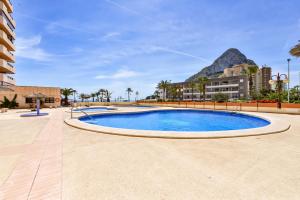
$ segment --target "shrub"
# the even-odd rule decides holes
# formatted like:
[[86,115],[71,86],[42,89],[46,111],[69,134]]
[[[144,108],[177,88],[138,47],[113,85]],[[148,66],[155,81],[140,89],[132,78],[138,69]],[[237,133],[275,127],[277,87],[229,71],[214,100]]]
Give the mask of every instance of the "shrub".
[[14,97],[11,101],[5,96],[4,95],[4,100],[2,101],[0,101],[1,103],[0,107],[5,108],[13,109],[14,108],[18,107],[18,103],[16,102],[17,96],[17,95],[16,93]]
[[213,96],[213,101],[220,103],[228,101],[229,98],[228,95],[222,93],[218,93]]

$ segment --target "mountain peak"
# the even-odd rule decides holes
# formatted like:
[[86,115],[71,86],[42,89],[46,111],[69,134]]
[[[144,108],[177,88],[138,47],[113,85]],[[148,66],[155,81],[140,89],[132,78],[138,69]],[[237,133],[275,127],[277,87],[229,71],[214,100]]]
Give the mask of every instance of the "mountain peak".
[[223,54],[214,61],[213,64],[204,68],[198,73],[192,76],[185,81],[187,82],[192,81],[197,79],[199,77],[210,77],[208,78],[216,77],[220,74],[223,73],[224,69],[227,68],[231,67],[235,65],[243,64],[256,65],[255,62],[249,59],[242,53],[241,53],[239,49],[233,48],[229,48],[231,49],[226,50]]

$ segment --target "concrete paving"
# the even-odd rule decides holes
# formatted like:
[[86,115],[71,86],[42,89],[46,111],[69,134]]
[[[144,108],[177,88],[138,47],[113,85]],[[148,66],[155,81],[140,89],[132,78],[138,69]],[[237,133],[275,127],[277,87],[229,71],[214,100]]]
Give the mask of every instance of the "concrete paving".
[[[33,154],[27,159],[39,158],[42,168],[29,170],[28,173],[20,171],[24,175],[35,171],[36,176],[33,181],[29,178],[24,181],[33,184],[27,197],[34,199],[66,199],[70,200],[95,199],[131,199],[177,199],[231,199],[300,199],[300,115],[290,115],[268,114],[265,115],[279,117],[292,123],[291,129],[283,133],[271,135],[240,138],[187,140],[140,138],[108,135],[80,130],[63,124],[62,115],[69,115],[62,110],[58,109],[52,111],[49,117],[34,119],[14,119],[14,117],[0,117],[0,181],[1,185],[0,196],[7,191],[2,189],[14,175],[19,165],[25,162],[24,157],[29,155],[28,151],[35,144],[42,133],[48,132],[52,135],[46,139],[48,145],[34,147],[44,152],[42,156]],[[47,129],[49,123],[53,129]],[[58,193],[62,195],[51,196]],[[57,163],[52,165],[48,163]]]

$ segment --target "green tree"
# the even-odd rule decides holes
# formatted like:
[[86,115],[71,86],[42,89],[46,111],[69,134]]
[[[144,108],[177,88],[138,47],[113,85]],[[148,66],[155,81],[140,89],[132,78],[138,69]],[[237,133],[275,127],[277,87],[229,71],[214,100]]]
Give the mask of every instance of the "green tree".
[[74,90],[71,88],[65,88],[61,89],[61,95],[63,95],[64,99],[63,97],[64,101],[64,105],[69,105],[68,98],[69,96],[73,94]]
[[257,67],[259,66],[253,65],[247,65],[247,68],[243,73],[248,76],[249,84],[249,89],[250,97],[252,98],[254,90],[255,90],[254,86],[253,75],[255,75],[257,72],[259,68]]
[[189,88],[191,88],[192,96],[192,102],[194,99],[194,90],[196,86],[196,83],[193,81],[191,81],[188,85]]
[[96,101],[99,102],[100,101],[99,97],[100,95],[100,91],[96,91],[98,92],[95,92],[96,97]]
[[296,85],[298,86],[293,87],[290,91],[290,101],[294,103],[300,103],[300,86]]
[[113,92],[109,92],[108,90],[105,90],[104,95],[105,99],[106,97],[106,102],[110,102],[111,97],[112,93]]
[[128,102],[130,102],[130,96],[133,91],[131,88],[127,88],[126,91],[128,95]]
[[77,92],[74,88],[72,91],[73,95],[73,102],[76,102],[76,96]]
[[0,103],[0,107],[5,108],[13,109],[14,108],[18,107],[18,103],[16,102],[17,96],[17,95],[16,93],[11,101],[5,96],[4,95],[4,100],[2,101],[0,101],[1,105]]
[[168,88],[173,101],[175,101],[178,97],[179,99],[179,96],[180,86],[176,85],[170,85],[169,88]]
[[[208,82],[208,78],[206,77],[199,77],[197,80],[197,88],[201,95],[202,92],[203,97],[203,101],[207,100],[206,99],[206,85]],[[201,96],[200,94],[200,98],[201,100]]]
[[106,91],[105,89],[101,89],[97,92],[99,92],[100,100],[102,102],[103,102]]
[[91,96],[92,97],[92,101],[95,102],[96,93],[91,93],[90,97]]
[[222,93],[218,93],[214,95],[212,99],[213,99],[213,101],[221,103],[222,102],[227,102],[229,98],[228,95]]
[[89,95],[82,93],[80,95],[81,102],[85,102],[83,101],[90,98],[90,96]]
[[163,91],[163,99],[165,102],[166,98],[167,90],[171,82],[172,81],[163,80],[159,82],[157,86],[157,88]]
[[156,99],[158,100],[159,98],[159,91],[157,90],[156,89],[153,95],[155,98]]

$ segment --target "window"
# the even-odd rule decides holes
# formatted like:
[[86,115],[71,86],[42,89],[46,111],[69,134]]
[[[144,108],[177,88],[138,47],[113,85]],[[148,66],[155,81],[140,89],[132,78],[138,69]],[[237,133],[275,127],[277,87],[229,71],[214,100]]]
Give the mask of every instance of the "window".
[[55,101],[56,100],[52,97],[48,97],[50,98],[45,98],[45,103],[54,103]]
[[36,103],[36,99],[32,98],[26,98],[25,101],[26,104],[29,104]]

